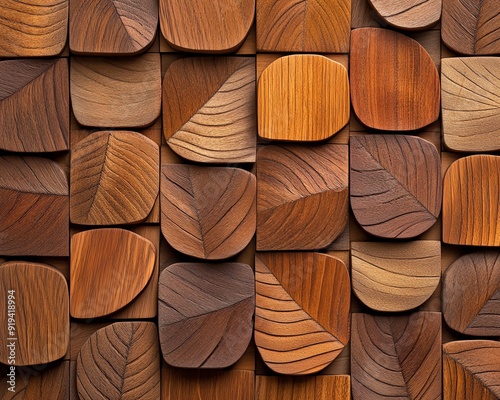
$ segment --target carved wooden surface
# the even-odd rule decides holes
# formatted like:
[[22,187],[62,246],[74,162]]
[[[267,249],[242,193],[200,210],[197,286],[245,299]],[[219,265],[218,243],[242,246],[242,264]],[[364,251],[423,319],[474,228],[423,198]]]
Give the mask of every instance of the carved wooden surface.
[[244,170],[236,168],[206,167],[175,164],[163,164],[161,172],[161,197],[162,217],[161,221],[162,233],[172,247],[185,254],[204,259],[222,259],[230,257],[238,253],[249,243],[255,232],[255,218],[256,208],[255,201],[256,181],[254,175]]
[[255,400],[287,400],[291,399],[318,400],[346,400],[351,398],[350,393],[350,375],[330,375],[306,377],[299,379],[293,377],[271,376],[257,376],[256,378],[256,395]]
[[321,55],[292,55],[279,58],[268,66],[261,74],[258,83],[257,102],[258,118],[258,132],[261,137],[268,139],[295,141],[316,141],[325,139],[332,136],[345,126],[349,118],[349,85],[346,67]]
[[495,0],[443,0],[443,5],[441,27],[441,34],[443,43],[456,52],[468,55],[492,55],[500,53],[500,4]]
[[156,326],[151,322],[118,322],[101,329],[92,335],[82,347],[77,359],[76,372],[77,389],[79,398],[83,400],[91,400],[103,398],[110,399],[133,399],[156,400],[160,398],[160,370],[159,349]]
[[437,23],[441,16],[442,0],[407,0],[396,2],[389,0],[368,0],[370,4],[382,20],[392,26],[400,29],[411,30],[418,30],[425,29]]
[[255,295],[253,271],[248,265],[237,263],[207,264],[195,263],[178,263],[169,266],[161,273],[159,291],[159,327],[161,348],[165,361],[171,366],[189,368],[224,368],[233,364],[242,356],[249,344],[253,331],[252,319],[255,305]]
[[442,298],[443,302],[443,316],[450,327],[464,334],[480,336],[500,336],[500,251],[489,251],[465,255],[457,259],[446,271],[443,276]]
[[402,243],[351,242],[352,270],[352,281],[353,291],[364,304],[373,309],[380,311],[403,311],[415,308],[424,303],[434,292],[438,286],[441,274],[441,254],[439,241],[415,241]]
[[372,28],[360,28],[352,31],[351,36],[350,71],[351,94],[354,111],[362,123],[371,128],[395,131],[405,131],[419,129],[437,120],[440,109],[440,89],[439,78],[436,67],[426,50],[416,41],[400,33],[386,29]]
[[69,86],[68,63],[65,58],[52,60],[9,60],[0,62],[0,117],[2,122],[0,126],[0,149],[21,152],[49,152],[67,150],[69,141]]
[[351,351],[351,375],[353,399],[369,399],[373,400],[390,398],[411,399],[436,399],[441,397],[442,372],[441,367],[441,314],[433,312],[420,312],[409,315],[393,316],[373,316],[366,314],[352,314]]
[[298,3],[290,0],[258,0],[256,12],[257,34],[257,50],[274,52],[347,53],[349,49],[349,40],[351,16],[351,0],[335,0],[331,1],[315,0],[310,0]]
[[347,146],[326,144],[319,146],[306,148],[297,146],[266,146],[258,150],[257,161],[257,178],[258,182],[257,207],[257,250],[312,250],[326,247],[338,237],[344,229],[348,219],[348,163]]
[[496,341],[480,340],[469,340],[446,343],[443,347],[443,399],[448,400],[460,400],[464,399],[483,400],[495,400],[500,398],[500,343]]
[[25,1],[3,0],[0,6],[0,19],[2,23],[0,27],[0,57],[32,57],[55,56],[62,52],[65,45],[67,36],[68,0],[29,0]]
[[60,165],[50,160],[37,157],[0,156],[0,254],[16,256],[69,256],[69,192],[66,174]]
[[105,225],[128,224],[140,222],[147,218],[152,209],[159,192],[159,147],[151,140],[139,133],[128,131],[100,131],[92,134],[74,146],[71,156],[70,216],[73,223],[91,225]]
[[160,22],[161,32],[171,46],[178,50],[184,51],[222,53],[230,52],[240,47],[248,34],[255,16],[255,0],[227,1],[222,0],[204,1],[174,0],[160,0]]
[[[292,375],[301,375],[314,373],[324,368],[334,360],[349,341],[350,282],[348,273],[344,263],[335,257],[317,253],[256,253],[256,297],[255,342],[261,356],[267,366],[277,373]],[[323,307],[327,303],[331,307]]]
[[241,162],[254,162],[256,149],[255,59],[243,57],[219,57],[181,58],[170,65],[165,75],[163,87],[163,131],[168,144],[177,154],[192,161],[218,163]]
[[[48,363],[63,357],[67,352],[69,344],[69,312],[68,285],[63,275],[54,268],[44,264],[12,261],[0,265],[0,307],[4,310],[0,315],[0,321],[4,328],[0,335],[0,363],[12,365],[8,357],[13,357],[15,366],[22,366]],[[15,321],[13,330],[8,328],[9,317]]]
[[124,128],[144,127],[152,123],[160,115],[161,93],[160,54],[149,53],[132,58],[71,57],[70,88],[72,107],[75,117],[80,124],[86,126]]
[[352,210],[359,224],[369,233],[383,238],[412,238],[428,230],[436,221],[441,209],[441,176],[440,157],[435,146],[423,139],[411,136],[381,135],[366,135],[364,136],[351,136],[350,141],[350,185],[350,197]]
[[500,150],[500,59],[493,57],[474,57],[472,58],[453,58],[443,59],[441,63],[443,139],[445,146],[454,151],[477,152]]
[[453,244],[484,246],[500,246],[500,157],[489,155],[474,155],[459,159],[448,168],[443,181],[443,212],[442,216],[443,242]]
[[70,295],[70,308],[71,316],[75,318],[95,318],[107,315],[122,308],[133,300],[144,288],[150,279],[156,259],[156,249],[150,241],[132,232],[116,228],[108,228],[85,231],[74,235],[71,240]]
[[138,2],[131,0],[71,0],[70,5],[69,38],[69,46],[72,52],[78,54],[95,54],[108,55],[112,54],[131,55],[143,52],[154,40],[158,24],[158,3],[154,0],[145,0]]

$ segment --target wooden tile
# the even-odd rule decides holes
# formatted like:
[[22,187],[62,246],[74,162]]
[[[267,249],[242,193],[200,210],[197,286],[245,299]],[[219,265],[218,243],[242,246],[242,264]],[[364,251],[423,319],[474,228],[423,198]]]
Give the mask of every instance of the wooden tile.
[[380,18],[370,5],[368,0],[351,0],[352,2],[351,11],[352,15],[351,28],[376,27],[381,27]]
[[160,54],[147,53],[136,57],[127,58],[72,57],[71,62],[70,89],[73,112],[78,122],[84,126],[124,128],[135,128],[150,125],[160,115],[161,95]]
[[319,253],[269,253],[256,253],[256,300],[255,341],[260,354],[269,368],[278,373],[292,375],[301,375],[314,373],[324,368],[336,358],[349,340],[349,324],[350,288],[349,275],[344,263],[339,259]]
[[347,124],[349,117],[349,85],[346,67],[321,55],[292,55],[279,58],[267,67],[262,73],[258,81],[257,103],[259,136],[266,139],[294,141],[316,141],[326,139],[332,136]]
[[245,0],[237,2],[230,2],[219,0],[190,2],[185,0],[160,0],[160,25],[162,33],[169,44],[177,50],[195,52],[228,53],[236,50],[241,46],[249,32],[253,22],[255,13],[255,0]]
[[69,45],[72,52],[77,54],[114,55],[132,55],[144,52],[154,40],[158,24],[158,3],[154,0],[146,0],[139,2],[131,0],[124,0],[117,2],[110,0],[70,0]]
[[15,256],[69,256],[69,190],[66,174],[60,165],[51,160],[38,157],[0,156],[0,225],[2,229],[0,236],[0,254]]
[[368,0],[371,5],[384,22],[396,28],[406,30],[419,30],[428,28],[437,23],[441,16],[442,0],[430,0],[422,2],[418,0],[411,0],[397,3],[390,0]]
[[0,290],[3,294],[0,298],[0,305],[4,311],[0,316],[0,321],[4,327],[0,335],[0,362],[4,364],[23,366],[48,363],[60,359],[66,354],[69,344],[69,312],[68,285],[63,275],[55,269],[45,264],[16,261],[3,263],[0,267]]
[[367,135],[363,136],[351,136],[350,153],[351,184],[350,191],[351,206],[356,220],[368,233],[385,238],[413,238],[428,230],[436,221],[441,209],[441,177],[439,153],[432,144],[418,137],[398,135]]
[[443,181],[443,243],[483,246],[500,246],[500,156],[484,155],[474,155],[458,159],[448,168]]
[[424,303],[435,291],[439,283],[441,275],[440,254],[440,241],[414,241],[401,243],[351,242],[352,268],[352,281],[353,291],[363,303],[374,310],[387,312],[406,311],[417,307]]
[[70,328],[70,362],[76,362],[79,353],[83,345],[94,333],[111,324],[108,322],[98,322],[92,320],[84,322],[78,322],[72,321]]
[[347,146],[341,145],[324,144],[316,147],[294,146],[265,146],[259,149],[257,157],[257,177],[258,181],[257,208],[257,250],[312,250],[327,247],[342,233],[347,223],[348,211],[348,173]]
[[46,60],[14,60],[0,61],[0,117],[2,121],[0,125],[0,149],[18,152],[50,152],[67,150],[69,143],[69,79],[67,58]]
[[366,314],[352,314],[351,370],[352,390],[353,400],[362,399],[387,399],[388,397],[409,399],[424,398],[440,398],[442,377],[441,362],[441,313],[419,312],[413,314],[397,316],[373,316]]
[[351,38],[350,78],[352,103],[355,113],[362,123],[371,128],[394,131],[405,131],[419,129],[435,121],[439,117],[440,91],[439,78],[436,67],[426,50],[415,41],[400,33],[388,30],[375,28],[360,28],[352,31]]
[[492,57],[472,57],[468,58],[453,58],[443,59],[441,75],[442,81],[442,91],[443,139],[446,147],[452,151],[475,152],[495,151],[500,150],[500,58]]
[[67,39],[68,0],[30,0],[26,1],[4,0],[0,6],[0,19],[2,23],[0,27],[0,57],[34,57],[55,56],[62,52]]
[[255,73],[255,59],[248,57],[222,57],[204,57],[184,58],[171,63],[164,77],[163,92],[163,127],[166,142],[177,154],[191,161],[213,163],[255,162],[256,140]]

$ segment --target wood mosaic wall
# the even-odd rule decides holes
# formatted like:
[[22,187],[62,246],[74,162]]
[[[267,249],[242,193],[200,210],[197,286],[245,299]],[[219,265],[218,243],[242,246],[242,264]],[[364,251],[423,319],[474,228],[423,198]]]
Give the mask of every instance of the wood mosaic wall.
[[116,399],[209,400],[500,399],[500,16],[499,0],[238,0],[86,0],[2,0],[0,10],[0,398],[37,400]]

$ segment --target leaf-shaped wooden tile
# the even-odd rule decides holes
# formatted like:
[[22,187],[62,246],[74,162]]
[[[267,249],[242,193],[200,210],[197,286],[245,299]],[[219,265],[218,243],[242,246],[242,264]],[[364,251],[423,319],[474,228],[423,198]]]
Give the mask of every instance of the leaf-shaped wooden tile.
[[320,146],[310,147],[288,146],[264,146],[257,152],[257,176],[259,184],[257,198],[257,250],[311,250],[327,247],[344,231],[348,217],[348,163],[347,146],[341,145],[325,144]]
[[475,152],[500,150],[500,57],[476,57],[458,58],[441,59],[441,77],[443,141],[446,147],[454,151]]
[[351,371],[352,393],[354,400],[380,400],[389,398],[406,399],[439,399],[441,395],[442,372],[441,367],[441,314],[433,312],[419,312],[408,315],[394,316],[374,316],[367,314],[352,314],[351,351]]
[[247,348],[253,333],[252,319],[255,305],[254,277],[252,269],[247,265],[239,263],[206,264],[196,263],[179,263],[170,265],[161,273],[159,285],[159,329],[161,348],[165,361],[172,366],[188,368],[225,368],[235,363],[243,354]]
[[257,101],[258,119],[258,132],[261,137],[268,139],[294,141],[316,141],[326,139],[334,135],[346,125],[349,119],[349,85],[347,71],[343,65],[321,55],[291,55],[279,58],[268,66],[261,74],[258,83]]
[[382,20],[388,24],[399,29],[410,30],[420,30],[428,28],[437,23],[441,16],[442,0],[405,0],[396,2],[391,0],[369,0],[370,4]]
[[144,0],[139,2],[132,0],[80,0],[70,0],[69,45],[71,51],[77,54],[95,54],[108,55],[112,54],[125,55],[131,55],[143,52],[154,40],[158,24],[158,2],[154,0]]
[[349,53],[349,39],[351,23],[351,0],[310,0],[299,2],[291,0],[258,0],[256,14],[257,34],[257,51],[280,52]]
[[424,303],[434,292],[438,286],[441,274],[441,256],[440,241],[413,241],[402,243],[358,242],[351,242],[352,272],[352,281],[353,291],[364,304],[375,310],[392,312],[409,310],[417,307]]
[[459,53],[469,55],[489,55],[500,54],[500,3],[496,0],[443,0],[443,5],[441,25],[441,34],[442,40],[446,46]]
[[443,180],[443,209],[442,218],[443,242],[453,244],[484,246],[500,246],[500,156],[486,155],[473,155],[456,160],[448,169]]
[[69,191],[67,177],[60,165],[51,160],[37,157],[4,156],[0,158],[0,254],[15,256],[69,256]]
[[0,267],[0,307],[4,310],[0,314],[0,321],[4,328],[0,334],[0,363],[19,366],[42,364],[54,361],[64,356],[68,350],[69,342],[69,311],[68,286],[63,274],[54,268],[44,264],[18,261],[5,262]]
[[350,375],[319,375],[297,379],[296,377],[256,375],[256,395],[255,400],[288,400],[292,399],[303,400],[346,400],[351,398],[350,391]]
[[267,366],[277,373],[292,375],[301,375],[314,373],[324,368],[338,356],[349,340],[350,281],[346,266],[342,261],[334,257],[317,253],[257,253],[256,258],[256,297],[255,340],[259,352]]
[[67,58],[53,60],[14,60],[0,61],[0,121],[0,149],[18,152],[50,152],[68,150],[70,121],[69,116],[69,79]]
[[132,232],[123,229],[113,228],[106,228],[86,231],[74,234],[71,240],[70,291],[70,308],[71,316],[75,318],[96,318],[110,314],[120,309],[131,302],[144,288],[150,279],[156,259],[156,250],[154,245],[148,240]]
[[78,224],[95,225],[111,225],[136,223],[145,220],[152,210],[159,192],[159,147],[151,140],[139,133],[128,131],[102,131],[91,134],[74,147],[71,155],[70,194],[70,212],[71,222]]
[[486,336],[500,336],[500,251],[489,251],[464,255],[455,261],[443,274],[442,299],[443,315],[447,323],[451,328],[467,335]]
[[163,235],[172,247],[185,254],[204,259],[223,259],[233,256],[245,248],[255,234],[256,214],[256,180],[254,175],[244,170],[236,168],[208,167],[174,164],[162,164],[161,175],[161,226]]
[[496,400],[500,398],[500,342],[485,340],[468,340],[462,341],[449,342],[443,345],[443,399],[448,400]]
[[160,54],[148,53],[132,58],[72,57],[70,73],[70,89],[72,108],[78,123],[85,126],[124,128],[144,127],[150,124],[160,115],[161,99],[161,79]]
[[224,0],[160,0],[160,25],[162,34],[171,46],[182,51],[220,53],[232,52],[241,46],[249,32],[254,19],[255,11],[255,0],[228,1]]
[[350,71],[350,81],[352,104],[355,112],[360,121],[370,128],[394,131],[405,131],[419,129],[437,120],[440,110],[440,87],[439,78],[436,66],[427,51],[416,41],[400,33],[386,29],[372,28],[360,28],[352,31],[351,36]]
[[142,400],[156,400],[160,398],[160,366],[158,337],[155,324],[151,322],[135,322],[114,323],[98,330],[85,342],[80,351],[76,363],[76,385],[79,398],[85,400],[105,399]]
[[32,57],[55,56],[62,52],[67,39],[68,0],[27,0],[23,1],[9,0],[3,0],[0,4],[0,39],[0,57]]
[[177,154],[192,161],[218,163],[255,162],[256,135],[255,110],[255,59],[243,57],[194,57],[177,60],[171,64],[165,74],[163,88],[163,131],[168,144]]
[[413,238],[428,230],[436,221],[441,209],[441,166],[439,153],[433,144],[423,139],[411,136],[385,135],[366,135],[350,137],[350,201],[355,218],[364,230],[371,234],[385,238]]

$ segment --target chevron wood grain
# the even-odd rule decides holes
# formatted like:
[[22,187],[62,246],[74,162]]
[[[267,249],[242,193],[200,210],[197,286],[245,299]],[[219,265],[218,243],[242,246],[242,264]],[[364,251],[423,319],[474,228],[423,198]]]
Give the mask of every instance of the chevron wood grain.
[[395,2],[390,0],[369,0],[369,3],[383,21],[392,26],[399,29],[410,30],[420,30],[428,28],[437,23],[441,16],[442,0],[426,0],[422,1],[416,0],[407,0],[399,2]]

